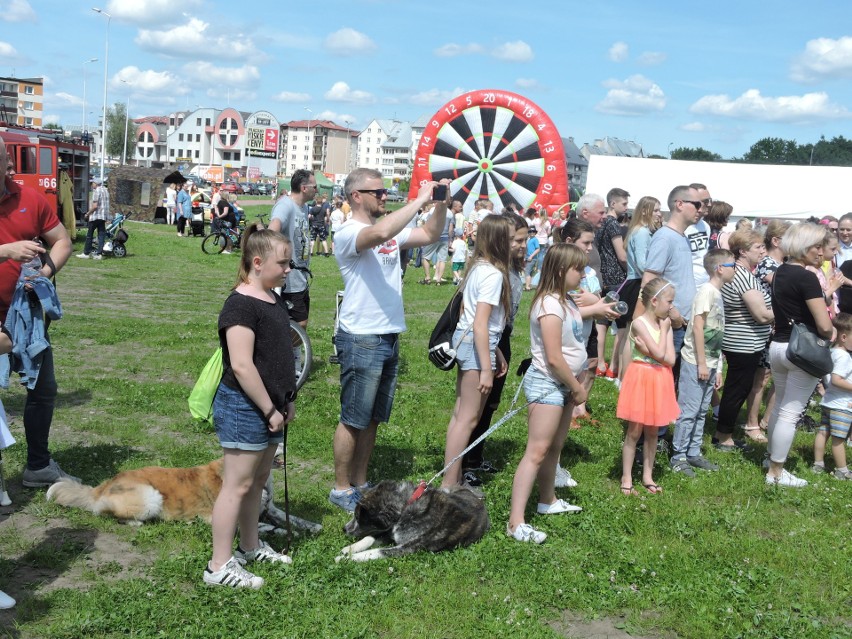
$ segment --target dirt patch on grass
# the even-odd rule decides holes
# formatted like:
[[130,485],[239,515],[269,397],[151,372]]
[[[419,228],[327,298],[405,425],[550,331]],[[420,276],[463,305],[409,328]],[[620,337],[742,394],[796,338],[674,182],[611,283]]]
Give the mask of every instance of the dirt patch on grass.
[[647,635],[635,634],[634,629],[629,627],[626,617],[618,616],[612,616],[595,619],[588,619],[565,610],[560,619],[549,622],[549,626],[560,636],[573,639],[676,639],[676,635],[670,633]]

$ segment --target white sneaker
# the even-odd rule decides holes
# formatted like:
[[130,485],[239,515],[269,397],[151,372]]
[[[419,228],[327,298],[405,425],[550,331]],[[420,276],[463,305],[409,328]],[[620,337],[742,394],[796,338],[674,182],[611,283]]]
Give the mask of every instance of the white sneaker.
[[104,257],[100,254],[96,254],[92,256],[93,261],[94,260],[102,260],[103,258]]
[[203,582],[209,585],[219,585],[228,586],[234,588],[248,588],[257,589],[261,588],[264,583],[264,579],[249,572],[242,567],[235,557],[232,557],[219,571],[213,572],[206,566],[203,575]]
[[507,536],[511,537],[518,541],[539,544],[543,543],[547,537],[546,533],[536,530],[526,523],[523,523],[518,525],[514,531],[512,531],[508,523],[506,530]]
[[0,609],[10,609],[16,605],[16,601],[11,597],[4,592],[0,590]]
[[550,504],[538,503],[537,508],[537,513],[544,515],[581,512],[582,508],[575,505],[571,505],[568,501],[561,499],[557,499],[556,501]]
[[558,464],[557,464],[554,485],[556,488],[575,487],[579,484],[572,477],[571,473]]
[[782,470],[782,474],[777,477],[771,477],[767,475],[765,480],[766,484],[786,487],[801,488],[807,486],[808,482],[793,475],[786,470]]
[[243,565],[249,562],[292,564],[292,558],[283,553],[280,553],[271,548],[266,542],[261,541],[261,545],[256,549],[248,551],[243,551],[238,547],[234,554],[236,561]]
[[83,259],[90,259],[91,256],[89,254],[83,253],[79,253],[81,254],[77,254],[75,257]]

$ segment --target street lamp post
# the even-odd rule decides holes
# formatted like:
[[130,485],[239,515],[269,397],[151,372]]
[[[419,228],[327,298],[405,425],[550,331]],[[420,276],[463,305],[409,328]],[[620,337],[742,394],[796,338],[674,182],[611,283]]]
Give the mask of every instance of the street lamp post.
[[308,166],[306,168],[311,171],[313,171],[313,138],[311,128],[312,130],[312,117],[313,113],[311,109],[307,107],[304,107],[304,110],[308,111],[310,115],[308,130],[309,154]]
[[670,142],[668,145],[668,151],[669,159],[671,159],[671,147],[673,146],[674,142]]
[[129,107],[131,92],[132,83],[122,79],[121,82],[128,85],[128,92],[126,105],[124,138],[121,165],[124,165],[126,160],[127,146],[127,141],[129,125]]
[[350,129],[351,121],[347,120],[343,120],[345,125],[346,123],[347,133],[346,158],[344,167],[347,174],[350,172],[350,164],[351,142],[351,133]]
[[817,145],[822,141],[823,141],[822,136],[821,137],[817,142],[812,145],[812,148],[810,154],[809,162],[809,166],[812,166],[814,151]]
[[87,132],[87,121],[86,98],[86,89],[87,85],[86,78],[86,65],[93,62],[97,62],[97,58],[92,58],[83,62],[83,86],[82,107],[83,111],[82,128],[82,133],[85,135]]
[[92,10],[97,13],[106,17],[107,21],[105,41],[104,81],[103,104],[101,131],[101,141],[100,178],[102,182],[104,178],[105,160],[106,134],[107,91],[108,73],[109,37],[109,28],[111,20],[111,15],[99,8],[93,8]]

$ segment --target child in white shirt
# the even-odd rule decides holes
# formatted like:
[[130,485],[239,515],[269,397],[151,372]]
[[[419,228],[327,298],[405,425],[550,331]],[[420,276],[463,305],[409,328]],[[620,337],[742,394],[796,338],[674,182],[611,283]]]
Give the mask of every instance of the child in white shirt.
[[456,229],[455,234],[455,238],[451,245],[452,259],[452,264],[453,284],[457,286],[460,282],[463,276],[464,267],[467,256],[467,242],[462,238],[463,233],[461,229]]

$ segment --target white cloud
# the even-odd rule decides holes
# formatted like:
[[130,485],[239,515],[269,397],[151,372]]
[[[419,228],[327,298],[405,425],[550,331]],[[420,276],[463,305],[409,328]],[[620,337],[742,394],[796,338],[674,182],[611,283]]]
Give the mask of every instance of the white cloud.
[[0,59],[12,60],[18,59],[19,55],[16,49],[9,43],[0,41]]
[[232,99],[241,90],[247,91],[256,88],[260,80],[260,73],[258,67],[248,64],[238,67],[221,67],[205,61],[199,61],[186,64],[183,68],[183,77],[188,78],[194,83],[199,83],[208,89],[208,95],[213,95],[218,97],[227,96],[228,88]]
[[37,17],[34,10],[26,0],[7,0],[0,9],[0,20],[13,23],[22,22],[37,22]]
[[605,98],[594,107],[596,111],[617,115],[640,115],[663,110],[666,104],[666,97],[660,86],[644,76],[637,74],[630,77],[623,81],[613,79],[602,83],[609,90]]
[[852,36],[845,36],[836,40],[828,38],[820,38],[811,40],[806,44],[805,51],[796,58],[791,68],[791,78],[796,81],[807,83],[815,82],[821,79],[844,78],[852,78]]
[[227,59],[239,59],[252,58],[256,60],[260,54],[248,38],[240,33],[233,33],[209,31],[210,25],[197,18],[191,18],[188,23],[165,30],[161,29],[140,29],[134,43],[142,48],[160,54],[182,57],[203,55],[207,57]]
[[61,120],[60,116],[53,114],[43,116],[43,124],[59,124]]
[[629,55],[629,46],[625,43],[620,41],[613,44],[608,51],[608,57],[611,61],[619,63],[627,60]]
[[441,57],[453,57],[461,55],[474,54],[480,54],[484,52],[484,48],[480,44],[473,43],[462,45],[454,43],[449,43],[439,47],[433,51],[434,55]]
[[756,89],[751,89],[733,100],[727,95],[708,95],[701,98],[690,107],[692,113],[716,115],[740,119],[773,122],[801,123],[827,119],[850,118],[852,114],[845,107],[831,102],[827,94],[823,92],[808,93],[800,96],[765,97]]
[[154,96],[169,94],[186,95],[190,90],[184,79],[168,71],[142,70],[135,66],[128,66],[121,69],[111,78],[110,85],[113,91],[118,91],[123,94],[128,90],[133,94],[145,93]]
[[516,41],[508,42],[501,45],[492,50],[491,55],[496,58],[504,61],[515,62],[530,62],[534,57],[532,49],[528,44],[520,40]]
[[134,24],[159,25],[172,23],[183,14],[191,15],[194,8],[202,6],[200,0],[182,0],[178,7],[173,0],[109,0],[105,11],[118,20]]
[[377,49],[377,45],[370,37],[365,34],[348,27],[345,27],[327,36],[324,42],[325,48],[330,52],[337,55],[345,56],[369,53]]
[[311,97],[310,94],[304,93],[286,91],[282,91],[277,94],[273,95],[272,99],[276,101],[290,103],[301,103],[310,101]]
[[375,102],[375,98],[371,93],[364,91],[351,89],[347,83],[342,81],[337,81],[323,96],[330,101],[339,102],[360,103],[365,104]]
[[442,105],[448,102],[454,98],[467,92],[467,90],[462,88],[457,87],[452,90],[440,90],[436,88],[410,95],[406,97],[406,101],[412,104],[419,105]]
[[[240,103],[255,100],[258,94],[254,91],[232,88],[225,91],[224,96],[229,102],[228,103],[236,108],[240,109]],[[206,89],[206,96],[220,100],[223,98],[223,92],[221,88],[212,86]]]
[[655,66],[661,64],[667,60],[667,54],[662,52],[643,52],[637,59],[637,64],[644,66]]
[[58,108],[76,106],[82,106],[83,103],[82,98],[65,92],[60,92],[53,95],[53,103],[55,103]]
[[357,118],[350,114],[337,112],[329,110],[324,110],[316,115],[316,120],[326,120],[334,122],[342,126],[346,126],[347,121],[351,127],[353,123],[357,122]]
[[529,89],[540,88],[541,85],[537,79],[531,78],[518,78],[515,82],[516,86],[523,89]]
[[680,126],[679,128],[684,131],[693,132],[702,132],[707,129],[706,125],[700,122],[695,121]]

